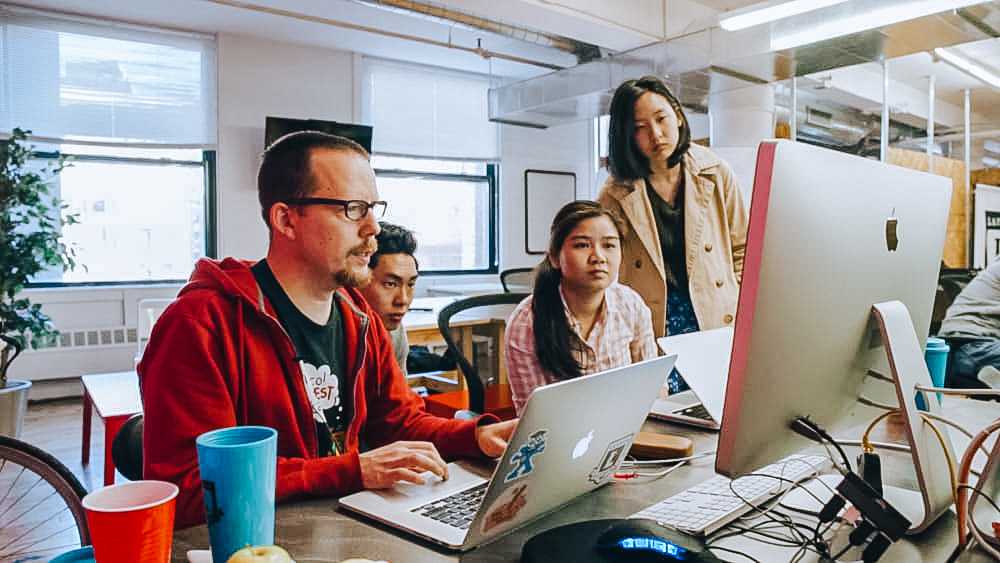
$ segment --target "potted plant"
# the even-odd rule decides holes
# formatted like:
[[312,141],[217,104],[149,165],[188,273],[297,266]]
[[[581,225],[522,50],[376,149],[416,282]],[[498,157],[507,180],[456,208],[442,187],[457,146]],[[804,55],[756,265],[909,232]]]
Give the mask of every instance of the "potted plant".
[[76,267],[75,250],[60,241],[61,227],[79,222],[77,216],[63,213],[66,206],[50,194],[49,183],[66,165],[62,158],[49,162],[40,170],[28,164],[32,149],[26,142],[28,132],[15,128],[10,138],[0,140],[0,435],[19,436],[31,381],[8,380],[8,372],[12,363],[28,346],[53,338],[58,334],[47,315],[42,312],[40,304],[33,304],[21,292],[33,276],[48,268],[59,267],[64,271]]

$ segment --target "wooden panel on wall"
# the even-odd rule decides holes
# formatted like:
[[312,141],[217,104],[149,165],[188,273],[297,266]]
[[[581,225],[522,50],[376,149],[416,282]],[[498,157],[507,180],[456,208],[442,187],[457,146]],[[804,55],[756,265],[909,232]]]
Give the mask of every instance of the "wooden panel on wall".
[[[948,221],[943,260],[948,268],[964,268],[968,266],[969,228],[971,208],[965,186],[965,167],[962,161],[935,155],[933,159],[933,168],[932,173],[951,178],[953,189]],[[889,148],[888,163],[927,172],[929,159],[927,153],[902,149]]]
[[995,186],[1000,186],[1000,168],[986,168],[972,171],[970,175],[971,179],[971,185],[983,184]]

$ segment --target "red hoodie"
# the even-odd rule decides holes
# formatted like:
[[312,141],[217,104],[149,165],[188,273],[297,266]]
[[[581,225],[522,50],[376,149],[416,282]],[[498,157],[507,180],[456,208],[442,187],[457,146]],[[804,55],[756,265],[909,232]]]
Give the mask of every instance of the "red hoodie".
[[202,523],[205,516],[195,443],[198,435],[214,429],[242,425],[265,425],[278,430],[276,496],[279,501],[302,496],[340,496],[362,489],[358,451],[360,438],[370,449],[401,440],[432,441],[445,459],[482,456],[474,435],[477,422],[438,418],[425,412],[422,400],[409,389],[394,357],[391,341],[379,318],[355,289],[340,289],[334,297],[343,319],[347,368],[353,375],[354,416],[347,430],[345,455],[319,457],[314,419],[292,343],[250,271],[251,263],[228,258],[222,261],[199,260],[189,282],[156,323],[138,369],[144,405],[143,478],[169,481],[178,485],[176,525],[180,528]]

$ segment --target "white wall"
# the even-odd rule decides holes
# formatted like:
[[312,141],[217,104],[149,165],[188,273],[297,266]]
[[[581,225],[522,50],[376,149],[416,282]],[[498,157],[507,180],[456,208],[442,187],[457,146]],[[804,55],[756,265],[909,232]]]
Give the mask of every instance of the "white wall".
[[267,232],[261,216],[256,189],[256,172],[264,146],[265,116],[308,118],[351,122],[353,109],[353,65],[351,53],[275,42],[242,36],[220,35],[218,41],[219,77],[219,140],[218,155],[219,215],[218,219],[220,255],[252,259],[263,257],[267,247]]
[[501,236],[500,259],[501,269],[535,266],[542,257],[527,254],[525,250],[525,239],[524,210],[525,206],[524,173],[526,169],[535,169],[576,173],[576,198],[581,199],[590,199],[596,191],[593,186],[594,174],[591,157],[593,132],[591,121],[580,121],[543,130],[505,125],[501,129],[502,140],[501,173],[501,195],[500,214]]
[[[220,34],[218,48],[219,82],[219,141],[217,159],[219,255],[255,259],[266,253],[267,233],[259,211],[256,190],[256,171],[264,141],[265,115],[345,121],[354,120],[354,55],[348,52],[292,45],[249,37]],[[591,164],[591,124],[587,121],[543,130],[503,126],[500,177],[500,267],[534,266],[538,258],[524,253],[524,170],[530,168],[576,172],[578,197],[592,197],[596,191]],[[173,297],[180,285],[154,287],[40,290],[27,292],[54,320],[57,328],[64,331],[135,327],[138,299]],[[126,344],[25,352],[12,367],[11,377],[35,380],[32,399],[78,393],[79,386],[74,379],[85,373],[132,370],[137,344]],[[494,276],[428,277],[420,282],[422,287],[498,279]],[[62,380],[58,383],[39,383],[44,380]]]

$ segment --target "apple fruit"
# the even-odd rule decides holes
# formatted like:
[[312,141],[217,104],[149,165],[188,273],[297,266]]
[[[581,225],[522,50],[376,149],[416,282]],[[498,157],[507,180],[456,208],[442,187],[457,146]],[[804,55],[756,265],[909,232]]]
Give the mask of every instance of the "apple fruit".
[[275,545],[270,545],[266,546],[248,546],[235,552],[227,561],[227,563],[292,563],[292,559],[287,551],[280,547]]

